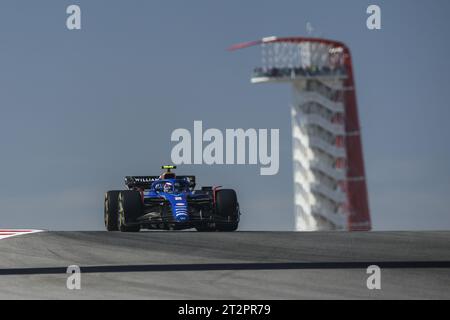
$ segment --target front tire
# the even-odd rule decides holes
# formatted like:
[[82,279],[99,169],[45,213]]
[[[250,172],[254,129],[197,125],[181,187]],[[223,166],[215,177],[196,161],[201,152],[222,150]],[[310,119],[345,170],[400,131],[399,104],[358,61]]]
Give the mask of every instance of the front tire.
[[129,190],[120,192],[118,199],[118,221],[117,219],[118,230],[122,232],[136,232],[140,231],[140,224],[135,224],[137,218],[142,215],[143,210],[143,206],[140,192]]
[[120,192],[121,191],[109,191],[105,194],[104,207],[104,221],[105,227],[107,231],[118,231],[118,199]]

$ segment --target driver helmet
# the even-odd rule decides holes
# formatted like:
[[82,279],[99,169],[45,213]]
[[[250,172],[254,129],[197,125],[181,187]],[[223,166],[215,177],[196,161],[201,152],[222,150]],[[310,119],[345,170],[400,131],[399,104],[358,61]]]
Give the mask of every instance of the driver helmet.
[[163,191],[166,193],[168,193],[172,192],[173,188],[173,187],[172,183],[166,182],[168,183],[165,183],[163,187]]

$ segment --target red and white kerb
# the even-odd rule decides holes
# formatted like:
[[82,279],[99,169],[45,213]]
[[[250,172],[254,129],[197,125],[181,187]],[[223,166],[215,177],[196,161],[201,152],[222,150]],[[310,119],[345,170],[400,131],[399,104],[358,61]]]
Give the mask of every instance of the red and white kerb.
[[22,229],[0,229],[0,240],[7,238],[28,234],[40,232],[42,232],[42,230]]

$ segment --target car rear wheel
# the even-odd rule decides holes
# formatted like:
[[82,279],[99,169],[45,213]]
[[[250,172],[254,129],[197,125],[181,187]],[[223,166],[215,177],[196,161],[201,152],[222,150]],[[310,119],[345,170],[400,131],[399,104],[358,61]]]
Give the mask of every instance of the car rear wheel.
[[107,231],[118,231],[118,199],[120,192],[121,191],[109,191],[105,194],[104,207],[104,219],[105,227]]
[[118,221],[117,219],[118,230],[122,232],[136,232],[140,231],[140,225],[136,223],[136,219],[141,216],[143,211],[143,207],[140,193],[136,191],[128,190],[120,192],[118,199]]
[[216,227],[218,231],[228,232],[232,232],[237,230],[238,228],[238,223],[229,223],[227,224],[217,224]]
[[217,191],[216,196],[216,211],[220,218],[228,222],[216,223],[216,229],[219,231],[233,231],[237,230],[239,222],[239,206],[237,200],[237,196],[235,191],[231,189],[223,189]]

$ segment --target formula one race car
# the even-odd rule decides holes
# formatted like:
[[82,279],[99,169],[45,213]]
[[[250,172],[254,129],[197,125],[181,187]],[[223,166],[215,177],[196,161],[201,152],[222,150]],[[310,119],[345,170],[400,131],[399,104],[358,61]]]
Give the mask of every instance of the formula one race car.
[[233,189],[221,189],[221,187],[203,187],[199,190],[195,190],[195,176],[178,176],[170,170],[177,168],[173,166],[163,166],[162,169],[167,170],[160,176],[130,176],[125,178],[125,183],[129,190],[121,191],[108,191],[105,195],[104,218],[106,229],[110,231],[137,232],[142,228],[147,229],[155,229],[178,230],[194,228],[198,231],[236,231],[240,220],[240,211],[236,193]]

